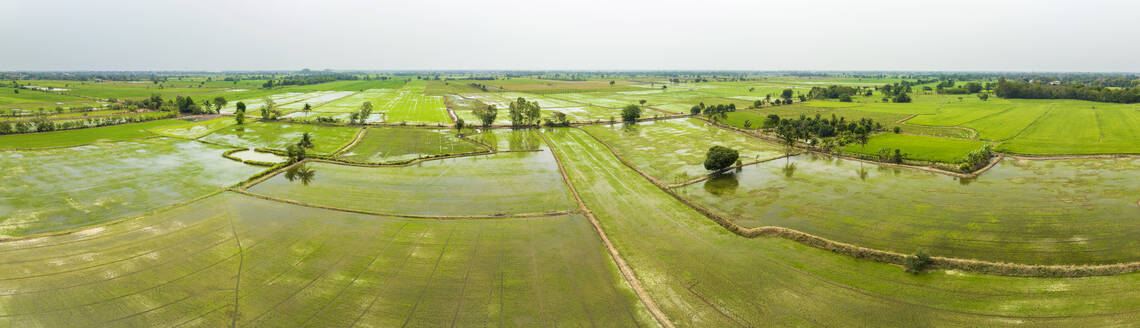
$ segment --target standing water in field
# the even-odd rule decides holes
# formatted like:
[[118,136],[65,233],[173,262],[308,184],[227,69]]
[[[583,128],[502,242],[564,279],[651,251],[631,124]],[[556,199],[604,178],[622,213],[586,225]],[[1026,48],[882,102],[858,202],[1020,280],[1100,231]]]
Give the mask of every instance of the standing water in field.
[[675,189],[678,193],[743,226],[781,226],[860,246],[909,253],[922,249],[934,255],[1012,262],[1046,264],[1114,263],[1140,260],[1140,248],[1110,246],[1130,242],[1140,233],[1140,174],[1140,159],[1092,159],[1036,161],[1006,159],[976,179],[962,180],[949,176],[910,169],[882,166],[814,155],[804,155],[750,166],[732,176],[739,186],[731,184],[723,177]]

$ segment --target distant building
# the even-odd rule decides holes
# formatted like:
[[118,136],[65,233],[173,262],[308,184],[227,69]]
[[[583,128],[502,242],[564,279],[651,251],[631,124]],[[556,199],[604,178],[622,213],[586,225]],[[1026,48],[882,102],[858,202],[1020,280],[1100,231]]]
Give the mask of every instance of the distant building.
[[1059,85],[1062,83],[1059,81],[1053,81],[1049,82],[1049,85]]

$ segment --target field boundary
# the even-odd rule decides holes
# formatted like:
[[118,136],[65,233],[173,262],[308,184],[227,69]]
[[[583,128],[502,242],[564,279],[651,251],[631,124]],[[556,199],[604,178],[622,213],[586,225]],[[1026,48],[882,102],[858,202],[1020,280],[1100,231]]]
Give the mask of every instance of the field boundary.
[[704,181],[734,169],[739,169],[744,167],[771,161],[802,154],[803,153],[797,153],[795,154],[786,154],[775,157],[742,163],[738,165],[734,165],[702,176],[688,181],[666,185],[666,187],[671,189],[688,185]]
[[[51,146],[45,147],[23,148],[0,148],[0,151],[29,151],[42,150],[61,149],[79,147],[99,144],[132,141],[157,138],[167,137],[167,136],[155,134],[147,130],[143,130],[154,135],[140,137],[136,138],[122,139],[116,140],[102,139],[92,142],[66,146]],[[77,130],[76,128],[71,130]]]
[[636,295],[646,307],[657,322],[662,326],[668,328],[675,328],[673,324],[655,302],[642,285],[632,269],[620,254],[609,239],[606,234],[600,223],[594,215],[585,204],[566,172],[560,156],[557,151],[554,151],[553,145],[540,130],[539,135],[551,150],[558,166],[561,176],[577,203],[580,209],[594,228],[607,250],[618,267],[619,271],[633,290]]
[[260,199],[306,207],[369,215],[417,219],[445,220],[496,219],[531,218],[552,217],[577,213],[579,211],[565,210],[540,212],[509,214],[475,215],[443,216],[406,214],[400,214],[354,209],[336,207],[310,203],[294,200],[275,197],[254,193],[244,189],[230,189],[229,191]]
[[354,146],[362,140],[364,135],[367,133],[368,127],[366,126],[360,128],[357,132],[353,140],[337,149],[329,154],[328,156],[332,157],[336,157],[340,155],[340,154]]
[[[767,237],[779,237],[817,248],[840,254],[882,263],[902,266],[910,255],[885,250],[873,249],[836,241],[793,229],[777,226],[743,227],[716,213],[679,195],[662,183],[634,165],[615,151],[609,144],[586,132],[590,136],[605,147],[624,165],[638,173],[657,186],[661,190],[720,225],[731,232],[746,238]],[[974,273],[1022,277],[1041,277],[1066,278],[1113,275],[1140,271],[1140,261],[1114,264],[1092,265],[1038,265],[1009,263],[935,256],[931,258],[930,269],[956,270]],[[999,161],[995,160],[990,165],[991,167]]]

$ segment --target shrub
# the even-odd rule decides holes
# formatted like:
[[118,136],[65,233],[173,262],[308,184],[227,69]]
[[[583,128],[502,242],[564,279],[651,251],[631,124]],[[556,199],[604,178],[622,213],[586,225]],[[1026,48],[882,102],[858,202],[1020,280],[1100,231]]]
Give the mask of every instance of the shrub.
[[904,261],[904,268],[907,272],[916,273],[923,271],[931,262],[931,257],[924,252],[920,250],[915,254],[907,257]]
[[641,114],[641,108],[637,105],[631,104],[626,106],[622,110],[621,115],[624,122],[633,122],[640,118]]
[[710,148],[706,154],[706,158],[704,162],[704,167],[708,170],[720,170],[729,167],[738,160],[739,154],[737,150],[717,145]]
[[893,128],[893,132],[896,134],[899,134],[901,132],[901,128],[897,126]]

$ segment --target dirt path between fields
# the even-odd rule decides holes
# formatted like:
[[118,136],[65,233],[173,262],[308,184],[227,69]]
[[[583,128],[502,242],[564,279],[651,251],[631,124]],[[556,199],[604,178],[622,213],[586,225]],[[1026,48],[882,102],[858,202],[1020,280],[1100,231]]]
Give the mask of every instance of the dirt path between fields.
[[620,272],[629,284],[635,293],[659,324],[664,327],[671,328],[675,327],[644,288],[632,269],[615,248],[597,219],[585,204],[566,172],[564,165],[558,152],[553,150],[553,145],[540,130],[539,134],[550,149],[559,167],[561,176],[574,197],[580,209],[585,215],[590,222],[618,267]]

